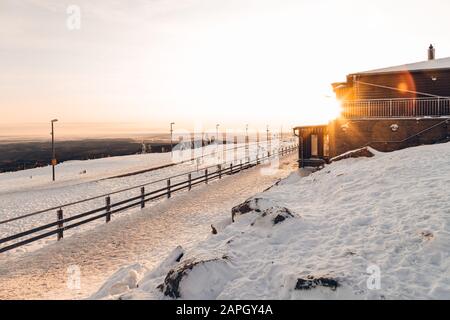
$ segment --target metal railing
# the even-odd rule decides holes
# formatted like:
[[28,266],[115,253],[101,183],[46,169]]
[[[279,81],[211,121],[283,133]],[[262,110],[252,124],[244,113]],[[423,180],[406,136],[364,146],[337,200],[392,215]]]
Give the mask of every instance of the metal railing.
[[[55,211],[56,215],[56,220],[32,228],[0,239],[0,253],[8,251],[54,235],[56,235],[58,241],[63,239],[65,231],[73,229],[85,224],[104,218],[106,223],[110,222],[113,215],[117,213],[122,212],[134,207],[144,208],[147,202],[163,198],[170,198],[174,193],[184,190],[190,190],[194,187],[201,184],[207,184],[213,180],[222,179],[223,176],[235,174],[244,170],[258,165],[276,156],[283,156],[293,152],[299,147],[295,144],[291,146],[279,148],[276,152],[268,152],[261,157],[257,154],[253,161],[249,156],[244,161],[225,163],[204,168],[202,174],[194,175],[194,171],[150,182],[146,184],[135,186],[103,195],[90,198],[30,213],[17,217],[2,221],[0,221],[0,225],[22,220],[38,215]],[[64,217],[64,211],[69,207],[94,200],[104,199],[104,205],[82,212],[78,212],[68,217]],[[111,195],[133,190],[137,191],[134,196],[130,197],[114,202],[111,201]],[[147,186],[166,181],[165,187],[159,187],[150,191],[146,190]],[[184,176],[187,178],[185,180],[177,181],[175,179]]]
[[342,103],[342,116],[347,119],[370,118],[400,118],[423,117],[435,117],[450,116],[450,98],[412,98],[410,99],[382,99],[360,100],[347,100]]

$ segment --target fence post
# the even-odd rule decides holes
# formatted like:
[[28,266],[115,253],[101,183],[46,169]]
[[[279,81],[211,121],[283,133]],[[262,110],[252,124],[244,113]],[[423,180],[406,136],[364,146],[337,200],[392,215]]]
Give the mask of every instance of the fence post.
[[208,170],[206,167],[205,172],[205,183],[208,184]]
[[141,209],[145,207],[145,187],[141,187]]
[[191,160],[193,164],[195,160],[195,138],[194,133],[191,133],[191,143],[190,141],[191,149]]
[[171,182],[169,178],[167,181],[167,198],[171,198]]
[[242,158],[240,161],[240,167],[239,171],[242,171]]
[[221,179],[222,173],[222,171],[221,164],[218,165],[219,179]]
[[57,234],[57,239],[59,242],[62,238],[63,240],[63,221],[62,223],[63,217],[63,211],[61,207],[58,211],[57,209],[57,218],[58,224],[57,226],[59,230]]
[[234,164],[230,163],[230,175],[232,175],[233,171],[233,165]]
[[191,179],[192,181],[192,176],[190,172],[188,175],[188,190],[190,191],[192,188],[192,184]]
[[108,196],[105,198],[106,206],[106,223],[110,222],[111,218],[111,212],[110,214],[111,208],[110,204],[111,204],[110,196]]

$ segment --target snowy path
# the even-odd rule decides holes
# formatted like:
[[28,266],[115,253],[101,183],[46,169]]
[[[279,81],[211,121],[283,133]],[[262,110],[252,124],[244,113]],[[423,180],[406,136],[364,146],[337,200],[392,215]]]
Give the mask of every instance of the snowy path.
[[[109,171],[109,177],[113,174],[131,172],[139,167],[146,168],[167,164],[169,154],[145,154],[141,155],[108,158],[84,161],[71,161],[62,164],[61,172],[65,172],[67,178],[54,184],[44,180],[46,168],[39,168],[16,172],[0,174],[0,220],[10,219],[25,214],[82,200],[146,183],[197,170],[197,164],[188,162],[135,175],[118,178],[92,181],[87,178],[74,178],[81,169],[88,167],[92,178],[105,178],[105,173]],[[56,212],[53,210],[21,220],[0,225],[0,238],[28,230],[34,227],[55,221]],[[78,213],[85,212],[104,205],[104,197],[64,208],[64,214],[66,218]],[[6,253],[8,255],[18,252],[29,252],[54,242],[54,238],[45,238],[28,246],[22,247]],[[211,154],[211,157],[205,157],[199,168],[207,167],[217,162],[217,158],[213,151],[223,150],[212,145],[204,148],[204,154]],[[139,195],[140,188],[118,193],[111,196],[112,203]],[[68,235],[88,230],[102,223],[97,221],[69,231]],[[146,191],[156,190],[166,186],[166,182],[162,181],[146,187]],[[242,143],[236,153],[237,160],[245,157],[245,150]],[[248,152],[252,155],[257,155],[256,145],[251,145]],[[175,183],[186,179],[186,175],[171,180]],[[229,151],[227,160],[232,160],[234,153]],[[32,182],[27,176],[34,173]],[[198,151],[197,157],[201,155],[202,151]],[[265,146],[261,142],[260,146]]]
[[[273,175],[260,174],[262,166],[247,170],[241,173],[193,190],[175,196],[143,211],[136,210],[132,214],[116,217],[108,225],[104,224],[82,233],[75,234],[61,242],[52,244],[30,253],[7,257],[0,261],[0,299],[9,299],[13,298],[28,299],[40,298],[49,299],[66,299],[86,297],[93,292],[114,272],[121,266],[136,260],[151,268],[156,264],[178,245],[188,248],[209,235],[211,225],[230,216],[230,208],[270,186],[279,179],[287,176],[295,167],[296,154],[294,153],[282,159],[279,170]],[[66,287],[67,267],[77,265],[81,271],[81,290],[71,290]]]

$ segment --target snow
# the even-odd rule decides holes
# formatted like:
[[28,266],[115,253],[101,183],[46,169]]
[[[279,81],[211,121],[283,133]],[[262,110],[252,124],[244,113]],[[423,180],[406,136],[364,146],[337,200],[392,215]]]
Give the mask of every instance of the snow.
[[[234,223],[224,219],[217,235],[212,235],[190,248],[177,248],[178,255],[183,250],[183,256],[175,262],[173,253],[160,265],[138,277],[138,285],[119,294],[99,292],[91,297],[98,299],[172,299],[178,297],[184,299],[437,299],[450,299],[450,211],[449,207],[450,183],[450,143],[406,149],[391,153],[375,152],[373,158],[352,158],[333,163],[320,171],[311,173],[297,172],[273,187],[252,197],[249,206],[252,212],[236,214]],[[286,209],[293,215],[275,225],[275,215]],[[113,286],[121,278],[117,275],[104,283]],[[337,282],[337,287],[330,285]]]
[[74,183],[78,184],[84,182],[110,177],[110,176],[123,174],[132,171],[137,171],[171,163],[170,153],[152,153],[148,154],[143,154],[124,156],[120,156],[97,159],[67,161],[60,163],[56,166],[56,174],[57,180],[54,184],[51,180],[51,166],[42,167],[13,172],[0,173],[0,193],[8,193],[31,190],[38,188],[56,188]]
[[[45,167],[0,174],[0,220],[9,219],[33,212],[99,196],[155,181],[159,181],[146,187],[146,191],[155,190],[166,186],[166,182],[158,180],[166,179],[172,176],[196,171],[193,176],[204,173],[200,169],[225,161],[232,161],[234,157],[234,145],[226,145],[227,152],[225,157],[222,156],[223,146],[211,145],[206,147],[195,149],[195,155],[200,160],[192,162],[185,160],[191,157],[191,151],[178,152],[174,151],[174,157],[169,153],[132,155],[91,160],[75,161],[69,161],[61,163],[56,167],[57,179],[56,183],[51,181],[51,167]],[[51,222],[56,221],[56,209],[21,220],[0,225],[0,238]],[[104,205],[106,199],[100,198],[63,208],[65,218],[69,217],[77,213],[85,212]],[[28,245],[5,253],[7,255],[32,251],[55,241],[51,236]],[[139,195],[141,190],[139,188],[111,195],[111,203]],[[103,223],[103,221],[96,221],[65,232],[65,237],[87,230]],[[250,144],[249,153],[254,158],[258,151],[260,156],[266,147],[265,142],[261,142],[258,150],[256,144]],[[128,173],[173,164],[175,165],[134,175],[111,179],[111,177]],[[245,144],[236,144],[237,149],[236,158],[242,160],[245,156]],[[172,180],[172,184],[187,179],[185,175]],[[279,141],[272,141],[272,148],[278,148]],[[79,174],[85,170],[87,174]],[[282,144],[289,145],[290,141]]]
[[[132,267],[116,280],[112,292],[116,293],[129,290],[131,280],[137,277],[138,281],[142,278],[144,272],[155,268],[175,248],[180,245],[186,250],[207,237],[211,230],[211,224],[220,230],[230,223],[229,208],[237,205],[249,197],[266,189],[295,170],[297,155],[293,153],[279,160],[279,170],[268,171],[264,169],[268,164],[258,166],[204,185],[200,185],[192,190],[175,194],[169,199],[164,199],[143,209],[135,208],[124,214],[113,215],[111,222],[106,224],[103,220],[88,230],[83,229],[66,237],[66,232],[62,241],[56,242],[56,237],[50,237],[48,245],[35,248],[23,247],[26,252],[7,255],[1,253],[0,266],[0,299],[78,299],[87,298],[98,290],[108,277],[122,267],[126,267],[135,262],[141,265],[143,269]],[[79,289],[68,288],[68,270],[78,270],[81,276]],[[104,289],[109,294],[110,289]]]
[[394,72],[414,71],[427,70],[450,69],[450,57],[446,58],[422,61],[420,62],[402,65],[391,67],[386,68],[378,69],[362,72],[356,74],[374,74]]

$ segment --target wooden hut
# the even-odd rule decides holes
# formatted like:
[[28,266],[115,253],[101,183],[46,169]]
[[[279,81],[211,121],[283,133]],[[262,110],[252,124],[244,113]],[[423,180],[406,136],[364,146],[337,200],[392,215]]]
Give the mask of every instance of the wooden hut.
[[[320,144],[318,148],[327,148],[328,156],[322,149],[317,157],[313,156],[312,148],[316,148],[315,137],[311,132],[312,127],[295,127],[295,133],[303,143],[306,150],[303,150],[300,159],[306,166],[309,162],[304,159],[321,159],[325,161],[343,153],[366,146],[371,146],[381,151],[391,151],[422,144],[430,144],[448,140],[450,136],[450,58],[435,59],[435,49],[431,44],[428,50],[428,60],[421,62],[362,72],[349,74],[346,82],[340,82],[332,84],[336,96],[342,105],[342,116],[325,126],[321,126],[314,129],[324,132],[327,143]],[[311,163],[318,164],[317,160]]]

